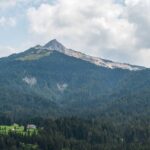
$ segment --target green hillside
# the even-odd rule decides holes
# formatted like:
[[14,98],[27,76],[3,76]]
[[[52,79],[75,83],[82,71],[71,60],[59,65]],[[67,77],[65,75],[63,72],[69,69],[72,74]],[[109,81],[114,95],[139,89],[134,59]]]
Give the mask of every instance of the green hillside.
[[74,115],[81,116],[99,116],[106,113],[111,114],[112,112],[124,115],[128,113],[136,114],[149,114],[148,106],[150,106],[149,100],[150,94],[149,90],[150,88],[150,70],[147,69],[139,71],[132,71],[121,69],[112,69],[101,67],[79,59],[65,55],[56,51],[54,51],[49,55],[32,60],[26,59],[22,61],[21,59],[36,51],[36,49],[32,48],[23,53],[10,56],[10,57],[0,59],[0,107],[1,112],[5,113],[10,116],[15,120],[20,116],[29,117],[30,115],[37,116],[50,117]]

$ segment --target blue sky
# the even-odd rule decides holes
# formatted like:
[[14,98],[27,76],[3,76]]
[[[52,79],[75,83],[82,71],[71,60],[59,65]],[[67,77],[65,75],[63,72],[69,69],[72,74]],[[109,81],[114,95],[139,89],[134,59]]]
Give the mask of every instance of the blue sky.
[[149,43],[150,35],[150,17],[146,14],[150,14],[150,0],[82,0],[84,1],[76,0],[1,0],[0,3],[0,57],[7,56],[14,53],[23,51],[37,44],[43,44],[55,38],[68,47],[85,53],[91,55],[109,59],[116,61],[130,63],[150,67],[150,41]]

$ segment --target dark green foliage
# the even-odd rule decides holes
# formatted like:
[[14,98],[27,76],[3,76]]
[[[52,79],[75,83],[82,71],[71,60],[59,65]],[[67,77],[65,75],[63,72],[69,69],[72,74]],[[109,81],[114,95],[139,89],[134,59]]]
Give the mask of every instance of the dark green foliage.
[[[17,118],[33,116],[51,117],[66,116],[93,117],[98,117],[102,116],[106,117],[112,115],[117,116],[117,118],[124,118],[125,116],[136,117],[140,115],[142,116],[146,116],[150,115],[149,106],[150,108],[150,70],[148,69],[137,71],[132,71],[120,69],[110,69],[94,65],[82,60],[67,56],[55,51],[49,55],[33,61],[21,61],[17,59],[32,51],[34,52],[35,48],[33,48],[23,53],[14,55],[9,57],[0,59],[0,111],[10,116],[12,120],[16,120]],[[26,77],[31,78],[35,78],[37,81],[35,85],[29,85],[22,80]],[[58,90],[58,84],[62,85],[67,83],[67,88],[62,91]]]
[[6,136],[0,136],[0,149],[3,150],[11,149],[22,150],[61,150],[119,150],[149,150],[150,144],[150,129],[149,122],[143,118],[143,120],[139,119],[126,123],[122,124],[121,122],[111,121],[106,119],[102,121],[101,119],[96,120],[86,119],[88,120],[73,118],[61,118],[54,120],[51,119],[43,120],[40,119],[35,121],[42,125],[38,126],[39,133],[34,135],[30,135],[10,134]]

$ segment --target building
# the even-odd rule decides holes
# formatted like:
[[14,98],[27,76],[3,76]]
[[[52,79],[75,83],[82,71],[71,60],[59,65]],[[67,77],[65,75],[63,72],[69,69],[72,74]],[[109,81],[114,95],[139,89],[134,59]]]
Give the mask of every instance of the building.
[[27,129],[36,129],[36,125],[32,124],[28,124],[27,127]]

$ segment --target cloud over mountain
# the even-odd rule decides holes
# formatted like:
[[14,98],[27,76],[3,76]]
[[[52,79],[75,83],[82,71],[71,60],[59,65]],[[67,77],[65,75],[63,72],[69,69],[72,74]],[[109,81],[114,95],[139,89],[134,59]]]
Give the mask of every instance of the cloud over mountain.
[[36,34],[47,38],[54,37],[59,39],[64,42],[70,47],[73,45],[76,49],[80,49],[84,52],[97,56],[101,56],[116,60],[140,64],[141,63],[148,66],[150,62],[148,60],[144,61],[150,53],[150,45],[148,41],[150,37],[150,32],[149,28],[150,24],[150,21],[148,16],[150,8],[150,1],[146,0],[145,1],[139,0],[125,0],[124,3],[118,3],[113,0],[88,0],[84,1],[74,0],[69,1],[67,0],[57,0],[55,3],[51,4],[46,3],[42,4],[37,8],[33,7],[29,8],[27,14],[30,24],[30,31]]
[[[150,37],[150,18],[148,14],[150,14],[150,1],[148,0],[77,0],[15,0],[0,0],[0,14],[1,12],[0,21],[0,34],[4,37],[0,41],[0,47],[6,47],[10,46],[15,48],[14,49],[22,51],[38,43],[42,44],[51,39],[57,39],[66,45],[70,48],[72,47],[77,50],[85,53],[91,55],[105,58],[117,61],[135,64],[140,65],[144,65],[150,68],[150,62],[149,58],[150,54],[150,45],[149,41]],[[12,35],[10,31],[17,35],[16,40],[14,40],[14,44],[12,44]],[[7,31],[3,29],[7,27]],[[0,49],[2,53],[3,49]],[[12,26],[14,27],[12,30]],[[7,41],[8,43],[4,42]]]

